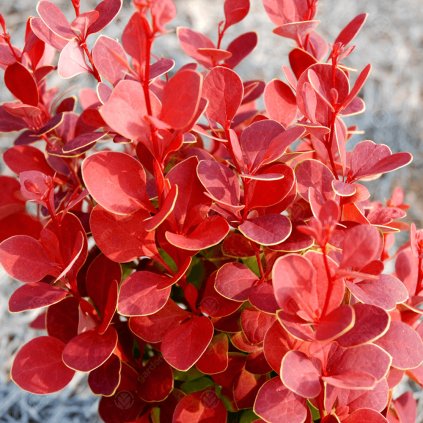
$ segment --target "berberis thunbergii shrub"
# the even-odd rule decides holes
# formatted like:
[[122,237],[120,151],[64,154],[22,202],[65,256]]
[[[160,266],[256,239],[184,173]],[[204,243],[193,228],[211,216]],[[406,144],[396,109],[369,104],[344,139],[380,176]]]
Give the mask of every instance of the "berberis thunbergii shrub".
[[[24,345],[14,359],[11,377],[21,388],[37,394],[49,394],[67,386],[76,371],[87,372],[92,393],[100,395],[99,414],[107,422],[217,423],[232,422],[411,423],[416,404],[410,392],[394,400],[392,391],[405,374],[422,385],[423,232],[400,221],[406,216],[402,190],[397,189],[386,204],[372,201],[363,182],[406,165],[413,159],[408,152],[393,153],[388,146],[363,139],[350,149],[347,142],[358,130],[343,119],[365,111],[360,92],[370,72],[370,65],[357,72],[343,62],[354,51],[353,40],[365,22],[366,14],[358,15],[329,43],[317,33],[316,0],[262,0],[276,34],[293,40],[293,47],[278,78],[266,83],[258,80],[243,81],[233,69],[253,51],[258,41],[254,31],[228,41],[227,29],[244,19],[250,8],[249,0],[223,0],[224,19],[218,23],[216,41],[189,28],[177,28],[180,47],[194,61],[177,70],[173,59],[159,57],[152,47],[157,37],[165,35],[176,12],[172,0],[134,0],[135,10],[118,41],[99,34],[119,12],[122,0],[104,0],[92,11],[81,11],[79,1],[72,0],[71,21],[52,1],[42,0],[37,4],[38,17],[28,18],[24,48],[14,46],[1,16],[0,66],[4,69],[4,84],[16,100],[0,105],[0,132],[17,132],[14,144],[4,154],[4,162],[16,176],[0,176],[0,261],[7,273],[23,283],[10,297],[10,312],[41,309],[32,326],[47,332]],[[91,83],[71,96],[73,76],[90,73]],[[410,241],[394,252],[392,248],[397,232],[410,230]],[[52,86],[54,74],[70,80],[69,85]]]

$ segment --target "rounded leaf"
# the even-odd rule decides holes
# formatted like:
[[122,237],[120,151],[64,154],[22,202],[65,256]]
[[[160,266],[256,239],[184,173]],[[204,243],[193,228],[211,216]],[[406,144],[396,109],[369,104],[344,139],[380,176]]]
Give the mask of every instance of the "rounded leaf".
[[250,240],[262,245],[267,246],[275,245],[280,243],[287,239],[291,233],[292,227],[291,221],[285,216],[277,214],[271,214],[245,220],[238,228],[241,233]]
[[53,286],[47,283],[41,282],[35,282],[33,283],[28,283],[18,288],[11,296],[9,302],[9,310],[12,312],[17,312],[44,307],[57,303],[64,299],[68,295],[67,291],[61,288]]
[[378,345],[384,349],[386,352],[392,356],[392,366],[398,369],[406,370],[418,367],[423,361],[423,343],[419,334],[411,327],[405,323],[400,321],[392,321],[389,329],[386,334],[375,342]]
[[162,341],[161,350],[164,359],[174,368],[181,371],[186,371],[196,363],[207,349],[213,337],[214,328],[209,318],[205,317],[199,317],[195,316],[171,329],[167,332]]
[[118,311],[121,315],[128,316],[143,316],[153,314],[165,306],[170,295],[171,287],[161,289],[157,288],[159,284],[168,278],[162,275],[146,271],[138,271],[129,276],[122,284],[120,289],[118,305]]
[[225,423],[227,422],[227,412],[225,406],[213,390],[207,389],[208,390],[193,393],[184,397],[178,402],[173,415],[172,423],[190,423],[199,422],[210,423],[214,422]]
[[317,365],[316,361],[314,361],[301,352],[297,351],[289,351],[282,360],[280,374],[283,384],[291,390],[291,391],[304,398],[313,398],[319,395],[321,391],[321,383],[320,379],[321,375],[321,368]]
[[31,237],[24,235],[17,235],[3,241],[0,245],[0,262],[8,274],[12,277],[23,282],[37,282],[49,274],[53,274],[57,268],[47,255],[43,247],[39,241]]
[[296,97],[288,85],[281,81],[274,79],[267,84],[264,93],[264,99],[267,111],[270,118],[280,123],[285,127],[289,127],[296,118],[297,108]]
[[283,423],[287,422],[294,423],[302,423],[305,421],[307,414],[307,408],[305,400],[294,393],[284,386],[283,385],[279,378],[275,377],[264,384],[258,392],[254,405],[254,411],[256,414],[267,422],[278,423]]
[[113,327],[109,327],[105,333],[101,335],[94,330],[89,330],[78,335],[69,341],[63,351],[63,360],[67,366],[75,370],[86,372],[94,370],[106,362],[113,352],[118,342],[118,336],[116,331]]
[[69,384],[75,372],[64,364],[62,360],[62,354],[65,344],[60,340],[54,337],[48,336],[43,336],[34,339],[25,344],[18,352],[14,360],[11,371],[11,378],[18,386],[25,390],[35,394],[47,394],[59,391]]
[[89,192],[93,197],[102,207],[111,212],[122,215],[131,214],[146,207],[145,205],[148,200],[146,196],[146,176],[145,171],[140,162],[127,154],[119,152],[103,151],[95,154],[85,159],[81,166],[84,182]]
[[210,71],[204,80],[203,95],[209,102],[206,110],[206,114],[209,119],[218,123],[225,127],[232,121],[242,101],[244,91],[242,82],[239,76],[233,71],[225,67],[217,66]]

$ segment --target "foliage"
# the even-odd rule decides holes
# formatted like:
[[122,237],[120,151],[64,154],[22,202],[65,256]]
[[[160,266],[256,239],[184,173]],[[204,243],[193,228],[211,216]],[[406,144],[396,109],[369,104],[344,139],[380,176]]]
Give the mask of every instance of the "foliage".
[[[423,232],[402,222],[408,207],[399,188],[385,204],[371,200],[364,182],[407,165],[413,157],[405,152],[393,153],[388,146],[365,140],[346,148],[357,129],[344,121],[366,109],[360,92],[370,73],[370,65],[357,73],[343,62],[355,49],[351,43],[367,19],[365,13],[354,18],[330,44],[317,33],[317,0],[263,0],[265,10],[276,27],[273,33],[296,42],[283,69],[285,81],[244,81],[233,69],[252,52],[258,42],[255,32],[247,32],[227,42],[227,29],[243,20],[250,10],[249,0],[224,0],[224,19],[217,25],[217,42],[189,28],[177,28],[180,47],[195,61],[174,72],[175,60],[153,55],[154,40],[165,34],[177,11],[172,0],[133,1],[136,10],[123,30],[120,42],[103,35],[93,38],[117,16],[122,0],[102,0],[94,10],[81,13],[79,0],[71,0],[75,16],[71,23],[51,1],[38,2],[38,16],[28,19],[24,48],[14,46],[1,16],[0,66],[4,69],[4,84],[16,100],[0,105],[0,132],[19,132],[13,146],[4,153],[4,162],[17,177],[1,176],[0,213],[0,262],[10,276],[24,283],[10,296],[10,312],[42,309],[31,327],[47,331],[22,347],[15,358],[10,377],[23,389],[44,395],[65,388],[76,371],[87,372],[92,393],[100,396],[99,415],[107,422],[313,422],[412,422],[416,403],[409,392],[394,400],[391,393],[404,375],[423,385],[423,327],[421,320],[423,297]],[[52,85],[54,73],[68,79],[84,73],[91,75],[96,89],[85,87],[75,97]],[[392,252],[396,233],[410,230],[410,242]]]

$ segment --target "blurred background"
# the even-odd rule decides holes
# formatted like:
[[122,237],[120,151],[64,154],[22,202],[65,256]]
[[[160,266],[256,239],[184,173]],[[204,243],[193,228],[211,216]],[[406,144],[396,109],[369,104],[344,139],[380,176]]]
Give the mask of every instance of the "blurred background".
[[[411,151],[415,158],[410,166],[385,176],[369,185],[375,199],[385,201],[395,186],[402,185],[407,192],[406,200],[411,206],[408,218],[423,227],[423,184],[421,177],[423,166],[423,106],[423,13],[422,0],[320,0],[318,17],[321,21],[320,32],[332,41],[343,27],[356,15],[363,12],[369,13],[369,17],[363,30],[355,41],[356,51],[350,56],[348,64],[353,68],[361,69],[368,63],[372,64],[373,70],[363,92],[367,108],[365,114],[347,119],[347,124],[356,124],[366,133],[358,139],[369,139],[389,145],[393,151]],[[42,397],[27,394],[8,382],[12,357],[19,346],[36,335],[27,325],[34,317],[32,313],[11,315],[7,310],[8,298],[17,285],[0,272],[0,422],[56,423],[61,422],[97,422],[97,399],[89,393],[82,375],[77,375],[68,388],[58,394]],[[229,42],[233,34],[254,30],[260,35],[258,48],[236,69],[245,78],[270,80],[276,77],[282,79],[281,65],[288,65],[287,54],[292,46],[291,42],[272,34],[273,26],[264,11],[261,0],[251,0],[251,10],[248,17],[229,31],[225,39]],[[177,42],[175,31],[177,26],[188,26],[205,33],[215,40],[217,23],[223,18],[223,0],[175,0],[179,16],[168,28],[172,31],[157,41],[155,52],[158,56],[171,57],[177,60],[177,66],[189,61],[183,56]],[[0,12],[5,18],[14,44],[21,46],[27,17],[36,15],[36,0],[0,0]],[[118,39],[133,9],[130,0],[124,0],[124,6],[118,18],[106,29],[105,33]],[[72,14],[71,0],[52,0],[71,18]],[[89,10],[99,3],[95,0],[81,0],[81,10]],[[3,135],[0,139],[0,150],[9,145],[12,139]],[[75,90],[87,80],[78,76],[72,83]],[[0,84],[0,102],[7,98],[6,87]],[[417,422],[423,422],[422,412]]]

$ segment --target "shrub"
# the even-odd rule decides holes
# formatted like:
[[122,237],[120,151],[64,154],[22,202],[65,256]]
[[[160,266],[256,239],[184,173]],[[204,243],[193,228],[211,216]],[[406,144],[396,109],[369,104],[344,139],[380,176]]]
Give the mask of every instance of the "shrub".
[[[47,331],[23,346],[15,357],[10,376],[24,390],[45,395],[66,387],[76,371],[87,372],[90,389],[100,397],[99,414],[107,422],[315,422],[410,422],[416,411],[411,392],[393,400],[393,390],[405,374],[419,384],[423,383],[422,269],[423,232],[402,222],[408,207],[399,188],[385,204],[373,201],[364,183],[408,164],[412,158],[408,152],[393,153],[389,147],[366,139],[346,148],[358,128],[345,124],[345,118],[365,111],[360,92],[369,75],[370,65],[356,73],[343,62],[355,50],[351,43],[367,19],[365,14],[357,15],[330,44],[317,33],[316,0],[263,0],[264,7],[275,28],[273,32],[296,43],[283,70],[286,81],[245,81],[233,70],[257,45],[257,35],[250,31],[228,41],[227,29],[244,19],[250,8],[249,0],[225,0],[223,20],[217,24],[217,42],[189,28],[177,28],[180,47],[194,62],[173,71],[175,60],[153,55],[154,40],[165,33],[176,12],[172,0],[133,1],[136,10],[124,28],[120,42],[99,34],[121,9],[121,0],[102,0],[94,10],[81,12],[79,0],[72,0],[75,17],[71,23],[51,1],[40,0],[37,15],[27,21],[24,48],[14,47],[1,16],[0,66],[4,69],[4,83],[16,100],[0,105],[0,132],[19,132],[13,145],[4,154],[4,162],[17,177],[1,176],[0,215],[0,261],[8,274],[23,283],[10,297],[10,312],[42,309],[31,327]],[[72,97],[66,87],[51,86],[53,74],[69,79],[83,73],[91,74],[95,89],[88,86]],[[395,234],[410,229],[410,241],[393,252]]]

